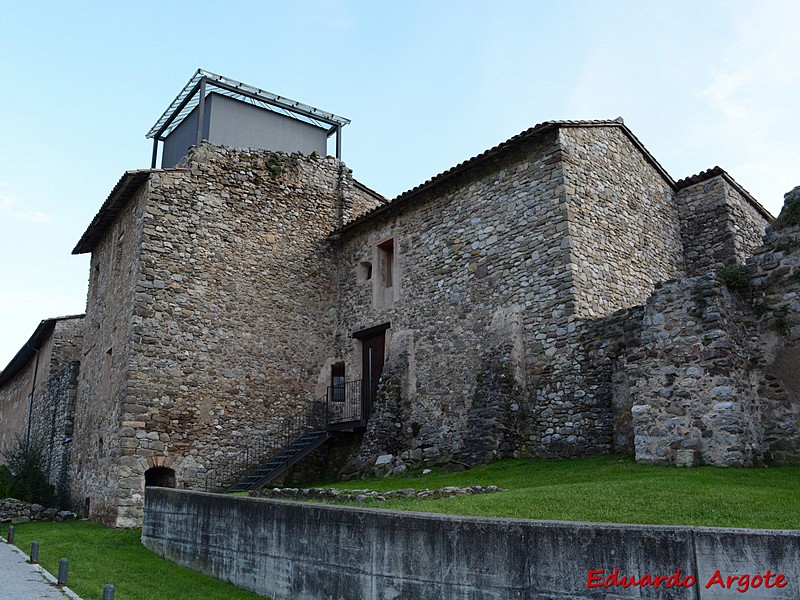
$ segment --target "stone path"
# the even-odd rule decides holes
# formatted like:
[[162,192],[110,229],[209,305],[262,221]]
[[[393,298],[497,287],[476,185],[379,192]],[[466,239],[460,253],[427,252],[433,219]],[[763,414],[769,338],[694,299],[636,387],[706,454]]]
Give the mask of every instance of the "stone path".
[[39,565],[32,565],[27,562],[28,556],[21,550],[12,545],[7,544],[5,538],[0,537],[0,600],[82,600],[68,588],[57,588],[54,584],[57,579]]

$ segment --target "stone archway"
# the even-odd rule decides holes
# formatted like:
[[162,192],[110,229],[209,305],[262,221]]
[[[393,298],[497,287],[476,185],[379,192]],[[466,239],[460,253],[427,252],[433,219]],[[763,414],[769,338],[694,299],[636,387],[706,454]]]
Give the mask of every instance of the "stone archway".
[[176,488],[176,475],[173,469],[165,467],[151,467],[145,471],[145,487],[155,486],[159,487]]

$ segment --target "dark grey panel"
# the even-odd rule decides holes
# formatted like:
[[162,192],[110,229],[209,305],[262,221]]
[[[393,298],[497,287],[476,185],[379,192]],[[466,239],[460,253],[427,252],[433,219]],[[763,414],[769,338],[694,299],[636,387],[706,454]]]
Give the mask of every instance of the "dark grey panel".
[[[197,136],[198,108],[195,108],[181,123],[175,130],[173,130],[163,143],[161,168],[173,168],[180,160],[186,156],[190,147],[196,144]],[[204,129],[201,139],[208,139],[208,134],[210,114],[208,105],[207,103],[204,118]]]
[[223,145],[239,148],[253,148],[310,154],[316,152],[324,157],[327,153],[327,132],[323,129],[287,116],[216,94],[210,94],[205,107],[211,117],[208,141],[217,145]]
[[[204,118],[204,128],[202,138],[216,145],[222,145],[238,148],[250,148],[309,154],[316,152],[322,156],[327,155],[327,131],[322,128],[246,103],[211,92],[206,98]],[[164,141],[162,155],[162,168],[173,168],[187,153],[189,148],[196,144],[198,110],[196,107]]]

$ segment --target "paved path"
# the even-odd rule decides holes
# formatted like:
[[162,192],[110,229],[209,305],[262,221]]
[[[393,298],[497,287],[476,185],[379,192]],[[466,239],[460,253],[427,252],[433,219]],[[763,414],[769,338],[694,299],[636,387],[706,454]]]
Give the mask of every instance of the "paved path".
[[58,588],[52,584],[57,580],[51,574],[38,565],[32,565],[27,562],[28,556],[21,550],[12,545],[7,544],[5,538],[0,537],[0,600],[82,600],[68,588]]

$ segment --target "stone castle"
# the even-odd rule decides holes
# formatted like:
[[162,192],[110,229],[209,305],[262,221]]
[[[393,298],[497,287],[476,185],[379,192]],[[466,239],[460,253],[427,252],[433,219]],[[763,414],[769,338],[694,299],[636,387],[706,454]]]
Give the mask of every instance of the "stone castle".
[[[751,466],[800,460],[800,229],[781,217],[773,228],[770,214],[721,168],[675,182],[621,120],[605,121],[556,121],[539,124],[389,201],[357,182],[340,159],[278,148],[236,149],[204,133],[170,166],[125,172],[75,247],[74,254],[91,253],[86,315],[44,320],[0,376],[0,447],[9,449],[18,435],[43,441],[52,479],[87,517],[121,527],[140,524],[146,485],[215,490],[230,484],[248,468],[274,454],[307,429],[326,431],[307,468],[348,475],[401,473],[410,468],[438,464],[456,469],[502,457],[558,457],[617,451],[634,452],[639,462]],[[181,122],[203,122],[202,104]],[[787,196],[787,207],[800,201],[799,187]]]

